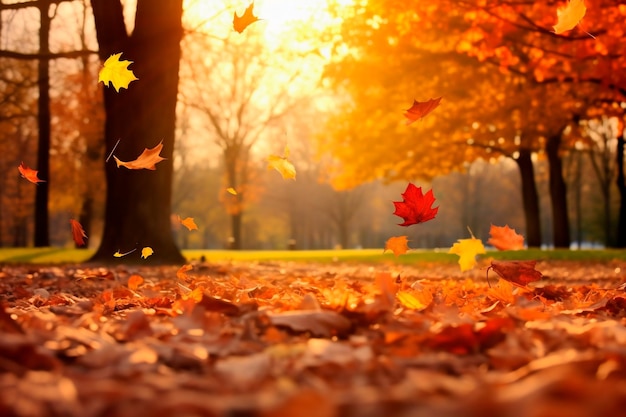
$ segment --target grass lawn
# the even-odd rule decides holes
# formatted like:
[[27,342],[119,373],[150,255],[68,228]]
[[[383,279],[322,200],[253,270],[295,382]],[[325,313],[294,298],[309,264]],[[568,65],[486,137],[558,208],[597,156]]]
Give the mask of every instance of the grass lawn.
[[[196,260],[204,256],[207,261],[227,260],[242,261],[286,261],[309,262],[334,262],[338,261],[359,262],[378,262],[403,264],[425,262],[456,262],[459,257],[446,253],[448,249],[413,250],[396,258],[391,252],[383,253],[382,249],[349,249],[347,250],[301,250],[289,251],[283,250],[269,251],[256,251],[244,250],[240,251],[218,250],[184,250],[183,254],[189,260]],[[519,251],[507,251],[503,252],[491,251],[484,255],[496,259],[506,259],[565,260],[606,262],[613,260],[626,260],[626,251],[622,250],[548,250],[531,249]],[[95,252],[89,249],[85,250],[49,247],[51,248],[0,248],[0,263],[32,263],[36,264],[57,263],[80,263],[87,260]]]

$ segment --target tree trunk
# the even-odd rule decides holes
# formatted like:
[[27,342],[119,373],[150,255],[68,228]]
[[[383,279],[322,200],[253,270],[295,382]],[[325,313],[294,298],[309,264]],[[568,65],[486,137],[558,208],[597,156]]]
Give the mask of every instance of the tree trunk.
[[237,212],[239,213],[231,214],[231,236],[228,243],[228,249],[237,250],[242,249],[242,212]]
[[620,198],[618,228],[616,243],[616,247],[621,248],[626,248],[626,176],[624,159],[625,157],[625,139],[623,134],[618,137],[616,154],[617,162],[617,177],[616,181],[619,192]]
[[[50,87],[49,72],[49,60],[43,56],[38,62],[38,134],[37,168],[41,178],[47,181],[36,188],[35,207],[34,247],[49,247],[49,224],[48,201],[50,181],[49,169],[50,131],[50,100],[49,91]],[[41,2],[37,5],[40,15],[39,46],[39,53],[43,55],[49,53],[49,36],[51,20],[49,16],[49,2]]]
[[540,219],[539,202],[534,173],[534,166],[532,160],[532,152],[528,149],[520,149],[519,156],[515,161],[519,167],[521,181],[523,205],[526,228],[526,242],[529,247],[541,247],[541,226]]
[[163,141],[161,156],[167,159],[159,163],[154,170],[128,170],[124,167],[118,168],[112,159],[106,165],[107,190],[105,208],[105,225],[101,244],[92,261],[111,261],[115,251],[127,252],[135,248],[137,252],[123,258],[114,258],[128,263],[140,261],[139,253],[143,247],[150,246],[155,253],[146,260],[150,263],[182,263],[184,259],[174,242],[170,222],[171,187],[173,176],[173,154],[180,51],[180,43],[182,35],[182,0],[138,0],[133,35],[127,35],[120,1],[92,0],[92,4],[100,50],[100,57],[103,61],[113,54],[123,52],[121,59],[135,62],[130,66],[139,80],[131,83],[128,89],[120,89],[119,93],[112,87],[104,87],[106,155],[110,153],[118,140],[121,140],[114,154],[123,161],[136,159],[145,148],[151,148]]
[[547,138],[546,147],[546,151],[549,167],[549,189],[551,202],[553,223],[553,243],[555,248],[570,248],[570,235],[566,185],[563,176],[562,159],[560,153],[561,133]]

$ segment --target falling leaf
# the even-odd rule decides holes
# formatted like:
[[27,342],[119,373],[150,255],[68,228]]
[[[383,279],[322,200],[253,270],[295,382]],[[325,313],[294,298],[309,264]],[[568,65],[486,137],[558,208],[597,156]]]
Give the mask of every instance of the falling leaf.
[[127,285],[129,289],[135,291],[144,281],[143,277],[137,274],[134,274],[130,276],[128,280]]
[[543,274],[535,269],[536,264],[536,260],[526,260],[520,261],[516,260],[510,261],[492,261],[490,266],[487,270],[487,275],[490,269],[491,269],[495,272],[502,278],[516,285],[524,287],[530,283],[541,279]]
[[409,125],[414,122],[421,119],[438,107],[441,101],[442,97],[434,99],[429,99],[428,101],[422,102],[415,100],[412,106],[408,109],[406,111],[404,115],[408,120],[406,121],[406,125]]
[[107,86],[113,85],[117,92],[119,92],[120,88],[127,88],[131,81],[137,80],[137,79],[132,71],[127,68],[134,61],[123,60],[125,61],[119,61],[122,53],[118,53],[110,56],[104,63],[99,73],[99,77],[98,82],[102,81]]
[[490,228],[490,239],[486,242],[501,251],[506,250],[519,250],[524,248],[524,237],[516,233],[516,231],[507,225],[503,227],[496,226],[492,224]]
[[118,169],[121,165],[129,169],[143,169],[154,170],[156,169],[155,165],[165,159],[160,156],[160,153],[163,147],[162,141],[152,149],[145,148],[138,158],[132,161],[125,162],[118,159],[117,157],[113,156],[116,162]]
[[408,245],[408,240],[407,236],[399,236],[397,237],[393,237],[389,238],[386,242],[384,251],[391,250],[396,257],[407,252],[409,248]]
[[136,248],[122,254],[119,250],[114,253],[113,256],[116,257],[122,257],[134,252],[138,249]]
[[417,187],[413,184],[409,183],[404,193],[402,194],[403,202],[393,202],[395,209],[393,214],[403,218],[404,222],[399,225],[404,226],[408,226],[425,222],[434,218],[438,211],[438,207],[433,208],[431,207],[435,200],[432,190],[423,195],[421,187]]
[[198,230],[198,226],[195,223],[193,218],[189,217],[182,219],[181,218],[179,215],[178,218],[179,222],[189,230]]
[[448,253],[459,255],[459,264],[462,272],[473,269],[477,262],[475,257],[479,254],[485,254],[486,251],[482,242],[480,239],[476,239],[472,233],[472,237],[468,239],[459,239],[451,248]]
[[81,224],[77,221],[73,219],[70,219],[72,234],[74,242],[79,246],[84,246],[85,242],[84,238],[88,238]]
[[233,21],[233,29],[239,33],[242,33],[248,26],[257,21],[260,20],[256,15],[255,17],[253,11],[254,3],[253,1],[245,10],[243,14],[240,17],[235,11]]
[[233,195],[237,195],[237,191],[232,187],[230,187],[226,189],[227,192]]
[[30,168],[23,163],[25,162],[21,162],[20,166],[18,166],[18,170],[23,178],[24,178],[31,182],[36,184],[40,182],[45,182],[45,181],[38,178],[38,171]]
[[289,148],[285,146],[285,151],[283,156],[273,155],[268,156],[268,169],[274,169],[280,173],[284,179],[296,179],[296,171],[294,165],[287,159],[289,156]]
[[567,6],[557,9],[557,24],[553,26],[555,34],[561,34],[574,28],[583,18],[586,12],[586,7],[583,0],[569,0]]
[[154,253],[153,249],[150,247],[144,247],[141,252],[141,258],[145,259],[150,256]]

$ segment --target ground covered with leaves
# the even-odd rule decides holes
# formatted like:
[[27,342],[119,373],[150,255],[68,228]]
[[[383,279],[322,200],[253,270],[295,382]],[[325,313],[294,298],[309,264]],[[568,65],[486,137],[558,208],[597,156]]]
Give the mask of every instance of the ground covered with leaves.
[[626,262],[591,263],[547,261],[536,264],[545,277],[523,289],[491,276],[491,288],[485,277],[486,268],[460,273],[456,264],[391,265],[280,263],[203,263],[167,268],[68,266],[64,267],[0,266],[0,415],[5,416],[300,416],[340,417],[397,416],[614,416],[626,414]]

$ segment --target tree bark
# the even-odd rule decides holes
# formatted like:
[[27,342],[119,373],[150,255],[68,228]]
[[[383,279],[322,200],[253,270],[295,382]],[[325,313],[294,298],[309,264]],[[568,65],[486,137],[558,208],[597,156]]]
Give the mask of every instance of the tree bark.
[[619,192],[620,198],[618,225],[618,230],[616,242],[616,247],[621,248],[626,248],[626,179],[625,164],[624,160],[625,156],[625,139],[623,134],[618,137],[616,154],[617,162],[617,177],[616,181]]
[[548,137],[545,148],[549,166],[549,189],[552,209],[553,229],[553,243],[555,248],[569,248],[571,243],[570,236],[569,219],[567,199],[567,190],[563,175],[562,159],[560,153],[561,133]]
[[[174,242],[171,230],[170,218],[171,188],[173,176],[173,156],[180,48],[182,33],[182,0],[138,0],[133,35],[127,35],[120,1],[92,0],[101,61],[107,59],[110,55],[122,52],[121,58],[135,62],[130,66],[139,80],[131,83],[128,89],[121,89],[117,92],[111,87],[104,87],[106,155],[110,154],[119,139],[120,142],[114,154],[123,161],[136,159],[145,148],[151,148],[163,141],[161,156],[167,159],[159,163],[154,170],[128,170],[124,167],[118,168],[112,159],[105,166],[107,185],[105,209],[105,225],[101,244],[91,261],[110,262],[115,251],[127,252],[135,248],[138,252],[115,261],[159,263],[182,263],[184,259]],[[154,249],[154,254],[146,260],[140,260],[139,254],[146,245]]]
[[534,173],[534,166],[532,160],[532,152],[528,149],[519,149],[519,156],[515,161],[519,167],[521,181],[523,205],[526,228],[526,242],[529,247],[541,247],[541,228],[539,202]]
[[[49,91],[50,87],[49,70],[49,61],[46,57],[38,60],[38,135],[37,168],[41,178],[47,181],[36,188],[35,201],[34,247],[44,247],[49,246],[49,222],[48,203],[50,180],[49,159],[51,130],[50,99]],[[49,54],[49,40],[51,20],[49,14],[50,2],[39,2],[37,6],[39,10],[40,18],[39,41],[39,54]]]

